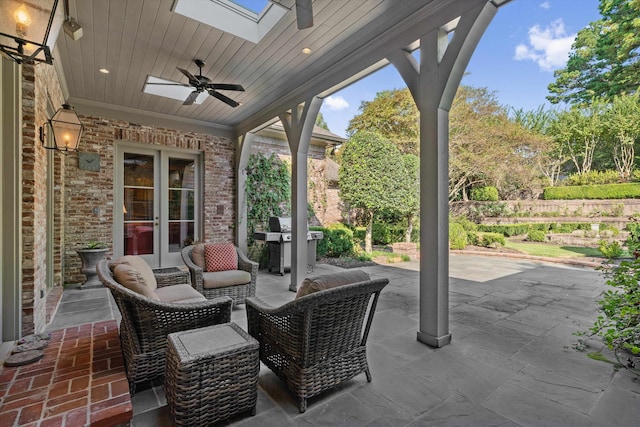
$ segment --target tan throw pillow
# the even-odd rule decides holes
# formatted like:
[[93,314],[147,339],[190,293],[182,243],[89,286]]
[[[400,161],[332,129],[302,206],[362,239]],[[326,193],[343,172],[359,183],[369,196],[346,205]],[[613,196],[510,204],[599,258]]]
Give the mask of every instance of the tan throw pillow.
[[191,257],[194,263],[204,271],[206,271],[206,268],[204,252],[204,244],[196,244],[193,249],[191,255]]
[[316,292],[348,284],[361,282],[370,280],[369,274],[361,270],[352,270],[350,271],[306,278],[301,285],[296,294],[296,299]]
[[158,300],[158,296],[148,287],[144,279],[138,270],[126,264],[119,264],[115,266],[113,273],[116,281],[125,287],[137,293],[145,296],[151,299]]
[[215,244],[209,243],[204,245],[204,251],[206,267],[206,272],[217,272],[222,271],[237,270],[238,266],[237,252],[235,246],[231,243],[227,243]]
[[110,264],[110,268],[115,272],[116,266],[121,265],[127,265],[138,271],[142,279],[147,287],[151,291],[155,291],[157,288],[157,282],[153,271],[149,265],[141,258],[137,256],[131,255],[127,255],[117,259]]

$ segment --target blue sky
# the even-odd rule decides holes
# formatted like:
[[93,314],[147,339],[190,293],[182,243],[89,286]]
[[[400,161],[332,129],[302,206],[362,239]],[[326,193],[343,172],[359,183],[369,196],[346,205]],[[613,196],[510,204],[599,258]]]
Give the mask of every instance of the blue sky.
[[[541,106],[551,106],[546,100],[548,84],[554,81],[553,71],[564,67],[569,50],[577,32],[591,22],[599,19],[598,0],[514,0],[500,9],[482,38],[466,70],[468,74],[462,79],[462,84],[478,87],[485,87],[495,92],[499,102],[517,109],[534,110]],[[405,84],[393,66],[388,66],[376,73],[336,93],[324,101],[321,111],[331,131],[344,137],[349,120],[359,113],[358,108],[363,100],[372,100],[377,92],[387,89],[404,88]]]

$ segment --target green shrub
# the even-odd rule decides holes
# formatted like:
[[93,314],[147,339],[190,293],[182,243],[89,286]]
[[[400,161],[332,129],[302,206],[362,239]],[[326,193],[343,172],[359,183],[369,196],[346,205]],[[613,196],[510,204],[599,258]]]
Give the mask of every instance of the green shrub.
[[497,233],[486,232],[484,233],[478,233],[478,241],[477,245],[485,247],[490,247],[505,246],[505,238],[503,234]]
[[620,183],[620,174],[616,170],[596,171],[595,170],[584,173],[576,173],[568,176],[564,182],[565,185],[572,186],[592,185],[611,184]]
[[478,225],[467,218],[468,217],[462,216],[458,216],[460,217],[452,217],[450,222],[455,222],[460,224],[467,231],[477,231],[478,229]]
[[546,200],[561,200],[584,199],[613,199],[640,198],[640,184],[636,183],[625,183],[623,184],[589,185],[579,186],[548,187],[543,190],[543,198]]
[[310,230],[318,231],[322,231],[324,236],[321,240],[317,241],[317,256],[325,256],[335,258],[343,256],[349,256],[353,254],[355,245],[352,231],[344,225],[337,223],[326,228],[318,227],[310,227]]
[[478,232],[476,231],[466,231],[467,235],[467,243],[471,245],[477,245],[478,243]]
[[629,253],[633,253],[639,251],[640,251],[640,223],[634,223],[628,223],[626,226],[627,231],[630,233],[626,240],[624,244],[627,248]]
[[474,221],[479,222],[482,218],[489,217],[502,217],[511,216],[512,213],[507,204],[503,202],[486,202],[469,208],[469,215]]
[[636,356],[640,354],[640,326],[638,322],[640,315],[640,258],[630,261],[621,261],[619,265],[609,265],[604,269],[607,279],[606,283],[615,289],[605,291],[601,300],[598,301],[601,314],[589,330],[590,334],[600,336],[609,349],[613,350],[618,361],[623,366],[631,369],[635,374],[640,374],[640,366],[628,363],[629,352]]
[[621,257],[623,253],[623,250],[621,246],[618,241],[614,241],[608,242],[605,240],[601,240],[599,243],[598,248],[604,257],[611,259]]
[[544,231],[540,230],[530,230],[527,236],[527,240],[533,242],[545,242],[546,240],[546,234]]
[[470,195],[470,199],[476,201],[498,201],[499,199],[498,191],[496,187],[488,186],[484,187],[478,187],[472,189]]
[[455,249],[460,250],[465,248],[467,244],[467,234],[463,227],[458,223],[449,223],[449,245],[450,249]]
[[393,242],[392,237],[391,229],[387,224],[381,223],[373,223],[372,228],[372,243],[379,245],[387,245]]
[[[539,230],[547,233],[552,232],[569,234],[576,230],[591,230],[591,223],[521,223],[519,224],[483,225],[483,224],[478,225],[478,230],[484,232],[493,232],[500,233],[507,237],[509,237],[528,234],[531,230]],[[611,228],[604,224],[600,224],[600,229],[606,229]]]

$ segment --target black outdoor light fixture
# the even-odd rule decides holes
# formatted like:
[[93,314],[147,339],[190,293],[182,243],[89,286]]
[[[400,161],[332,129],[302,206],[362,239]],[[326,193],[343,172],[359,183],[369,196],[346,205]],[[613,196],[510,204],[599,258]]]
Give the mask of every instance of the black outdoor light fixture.
[[65,103],[62,106],[45,125],[49,125],[54,138],[46,138],[44,126],[39,128],[40,138],[43,147],[47,149],[55,149],[65,154],[69,152],[78,151],[79,142],[84,128],[72,106]]
[[[0,5],[0,52],[9,58],[20,64],[25,63],[43,62],[49,64],[53,63],[50,46],[54,44],[63,19],[62,14],[56,14],[58,0],[1,0]],[[52,32],[52,28],[58,28]]]

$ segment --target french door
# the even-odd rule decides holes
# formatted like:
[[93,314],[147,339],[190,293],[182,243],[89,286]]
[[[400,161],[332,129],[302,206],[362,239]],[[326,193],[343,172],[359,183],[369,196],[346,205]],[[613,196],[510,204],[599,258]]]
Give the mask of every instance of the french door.
[[141,148],[133,145],[122,144],[117,146],[116,161],[114,248],[116,256],[125,255],[139,255],[153,267],[169,267],[183,264],[180,254],[181,249],[200,237],[201,225],[200,213],[201,175],[200,158],[198,154],[170,150]]

